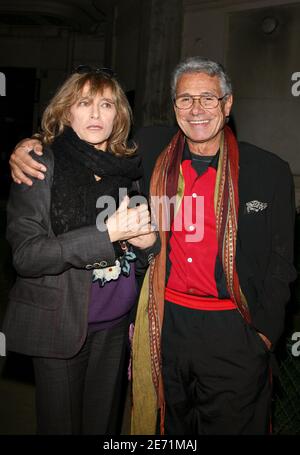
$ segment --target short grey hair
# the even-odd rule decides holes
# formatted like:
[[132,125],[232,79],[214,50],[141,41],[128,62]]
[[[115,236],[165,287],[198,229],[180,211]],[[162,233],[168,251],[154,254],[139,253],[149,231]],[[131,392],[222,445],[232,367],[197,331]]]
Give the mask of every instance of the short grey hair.
[[172,74],[171,79],[171,93],[172,99],[175,99],[178,80],[183,74],[188,73],[203,73],[207,74],[211,76],[217,76],[219,79],[222,92],[222,96],[232,94],[232,87],[231,82],[229,77],[226,73],[224,68],[221,64],[203,57],[196,56],[194,57],[190,57],[183,61],[178,64],[175,68]]

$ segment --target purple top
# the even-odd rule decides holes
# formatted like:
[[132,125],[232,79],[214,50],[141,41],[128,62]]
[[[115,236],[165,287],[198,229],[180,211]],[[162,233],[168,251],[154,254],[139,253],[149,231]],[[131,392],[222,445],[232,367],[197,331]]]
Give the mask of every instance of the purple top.
[[131,268],[129,278],[121,274],[118,279],[107,282],[103,287],[100,287],[98,281],[92,282],[88,319],[88,329],[90,333],[101,329],[113,327],[127,315],[135,303],[138,295],[138,291],[135,276],[135,269],[134,264],[131,264]]

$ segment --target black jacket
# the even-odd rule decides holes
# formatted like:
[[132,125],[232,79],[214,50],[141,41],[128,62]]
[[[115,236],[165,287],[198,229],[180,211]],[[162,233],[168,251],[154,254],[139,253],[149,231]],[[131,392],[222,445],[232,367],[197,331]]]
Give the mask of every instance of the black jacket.
[[[249,306],[254,327],[268,337],[273,344],[277,342],[284,328],[285,306],[290,297],[289,283],[298,277],[293,264],[295,209],[295,200],[293,179],[288,164],[274,154],[265,151],[247,143],[239,143],[240,157],[238,234],[236,257],[237,269],[241,287],[247,299]],[[252,201],[258,201],[265,204],[257,211],[248,204]]]
[[[95,225],[80,228],[55,236],[52,230],[50,216],[51,190],[54,166],[54,157],[50,148],[39,160],[48,168],[44,180],[36,180],[32,186],[12,184],[7,210],[7,237],[12,247],[13,263],[18,275],[9,297],[9,305],[6,313],[2,330],[6,336],[7,349],[33,356],[64,358],[70,358],[78,352],[83,344],[87,335],[87,321],[93,268],[103,268],[115,263],[115,252],[107,231],[100,232]],[[147,266],[149,262],[159,250],[160,245],[158,240],[153,246],[144,250],[135,250],[138,257],[140,271]]]
[[[277,156],[248,143],[239,142],[240,159],[238,232],[236,258],[237,270],[242,291],[247,298],[254,328],[269,338],[274,348],[284,328],[284,322],[285,306],[289,299],[290,295],[289,283],[295,279],[297,275],[293,263],[293,248],[295,209],[295,201],[293,180],[288,164]],[[144,161],[144,155],[147,155],[148,168],[145,167],[146,180],[150,180],[150,173],[154,167],[155,159],[171,139],[174,133],[174,129],[166,130],[161,135],[161,128],[148,127],[140,130],[136,135],[140,153]],[[154,150],[153,162],[149,164],[150,150]]]

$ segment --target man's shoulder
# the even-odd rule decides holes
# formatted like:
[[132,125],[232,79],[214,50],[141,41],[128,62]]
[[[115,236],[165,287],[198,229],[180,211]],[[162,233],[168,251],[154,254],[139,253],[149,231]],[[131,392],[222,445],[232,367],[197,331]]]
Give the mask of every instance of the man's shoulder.
[[280,169],[288,167],[288,163],[276,154],[261,148],[253,144],[246,142],[242,141],[238,143],[239,147],[240,157],[240,161],[241,165],[246,164],[244,165],[260,166],[268,168],[270,165],[274,170],[274,167]]
[[166,147],[172,138],[176,133],[178,131],[178,127],[166,126],[159,126],[155,125],[151,126],[140,127],[135,133],[133,139],[137,144],[142,155],[150,151],[159,153]]
[[160,154],[165,148],[169,143],[178,130],[178,127],[160,126],[149,126],[145,127],[142,127],[137,130],[133,138],[136,143],[138,147],[138,151],[142,159],[144,171],[145,181],[146,188],[148,188],[153,169],[157,159]]

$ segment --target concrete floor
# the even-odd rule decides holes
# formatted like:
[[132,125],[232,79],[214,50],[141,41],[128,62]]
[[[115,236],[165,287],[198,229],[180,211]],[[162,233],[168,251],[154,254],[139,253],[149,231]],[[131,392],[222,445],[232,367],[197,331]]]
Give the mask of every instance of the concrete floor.
[[5,373],[5,358],[0,358],[0,369],[1,373],[0,382],[0,435],[24,435],[35,434],[35,426],[36,428],[34,405],[35,407],[34,396],[34,385],[29,382],[25,382],[12,377],[7,377]]
[[[36,431],[35,402],[35,388],[32,369],[30,360],[18,355],[8,355],[8,358],[0,357],[0,435],[34,435]],[[128,389],[126,400],[121,435],[128,435],[130,430],[130,394]]]
[[[17,356],[8,356],[7,359],[4,357],[0,357],[0,435],[34,435],[36,431],[35,404],[35,388],[30,361],[26,359],[22,359]],[[123,435],[128,435],[130,430],[130,394],[128,391],[127,395],[121,433]]]

